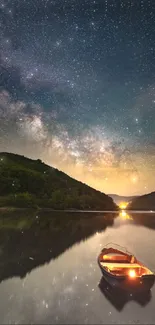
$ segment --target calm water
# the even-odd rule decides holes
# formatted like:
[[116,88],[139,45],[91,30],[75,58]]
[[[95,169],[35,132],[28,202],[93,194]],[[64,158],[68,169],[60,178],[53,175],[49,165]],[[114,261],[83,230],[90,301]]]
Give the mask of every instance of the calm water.
[[[10,224],[10,215],[7,220],[1,222],[0,239],[0,318],[0,323],[7,324],[19,323],[25,324],[29,323],[42,324],[48,323],[67,324],[155,324],[155,286],[152,288],[151,293],[139,300],[135,301],[131,295],[129,299],[122,297],[107,296],[105,289],[105,284],[101,282],[102,276],[96,260],[101,249],[106,243],[113,242],[125,246],[137,256],[142,261],[153,270],[155,270],[155,214],[148,214],[129,215],[122,213],[109,224],[108,217],[111,219],[111,214],[100,214],[96,219],[95,215],[84,217],[85,221],[81,223],[73,234],[71,232],[72,227],[62,231],[60,237],[58,226],[54,235],[49,219],[52,217],[44,215],[44,221],[48,219],[48,222],[42,223],[42,217],[33,215],[34,223],[27,225],[23,218],[18,220],[16,218],[16,223]],[[95,223],[101,232],[97,232],[95,228]],[[75,223],[79,222],[76,215]],[[92,228],[96,231],[93,235]],[[76,240],[72,240],[75,234]],[[105,220],[103,225],[101,220]],[[81,220],[84,216],[80,216]]]

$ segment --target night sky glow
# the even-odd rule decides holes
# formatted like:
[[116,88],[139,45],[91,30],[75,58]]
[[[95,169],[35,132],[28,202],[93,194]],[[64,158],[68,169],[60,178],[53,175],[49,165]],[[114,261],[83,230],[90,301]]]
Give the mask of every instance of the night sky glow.
[[22,0],[0,0],[0,151],[6,151],[21,154],[36,159],[40,158],[46,163],[60,169],[74,178],[106,193],[114,193],[126,195],[147,193],[155,190],[155,37],[155,0]]

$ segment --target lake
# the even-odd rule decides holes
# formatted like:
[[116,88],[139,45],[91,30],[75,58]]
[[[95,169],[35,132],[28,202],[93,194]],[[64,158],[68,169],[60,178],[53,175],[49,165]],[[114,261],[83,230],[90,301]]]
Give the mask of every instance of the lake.
[[131,294],[127,298],[122,295],[116,296],[108,292],[108,286],[104,283],[97,261],[98,254],[107,243],[112,242],[124,246],[155,272],[155,213],[147,213],[129,214],[124,211],[117,213],[71,213],[66,215],[62,213],[56,216],[52,213],[42,213],[44,214],[17,211],[0,215],[0,285],[0,323],[5,324],[46,324],[50,323],[57,324],[155,324],[155,285],[150,292],[140,297],[135,300]]

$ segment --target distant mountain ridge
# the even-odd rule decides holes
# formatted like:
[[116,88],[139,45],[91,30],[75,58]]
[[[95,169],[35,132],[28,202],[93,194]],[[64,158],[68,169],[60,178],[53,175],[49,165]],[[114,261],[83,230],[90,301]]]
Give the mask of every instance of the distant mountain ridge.
[[138,197],[132,200],[132,202],[128,205],[128,209],[131,210],[144,210],[148,211],[151,210],[155,210],[155,192],[151,192],[151,193],[146,194]]
[[117,210],[118,208],[111,197],[92,188],[85,184],[74,179],[60,171],[43,163],[40,159],[34,160],[27,158],[23,156],[11,153],[1,152],[0,155],[0,206],[31,207],[46,207],[54,209],[80,209],[84,210],[88,209],[95,210]]
[[134,199],[138,198],[138,196],[122,196],[115,194],[108,194],[118,206],[121,202],[129,202],[133,200]]

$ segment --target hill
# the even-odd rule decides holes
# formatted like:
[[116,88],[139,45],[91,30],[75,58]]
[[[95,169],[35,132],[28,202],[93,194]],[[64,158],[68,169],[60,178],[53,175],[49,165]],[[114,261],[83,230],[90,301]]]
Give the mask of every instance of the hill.
[[116,210],[117,208],[111,197],[92,188],[70,177],[64,173],[43,163],[40,159],[34,160],[15,154],[2,152],[0,155],[0,206],[29,207],[43,207],[55,209],[81,209],[104,210]]
[[138,197],[139,196],[121,196],[114,194],[109,194],[109,195],[118,206],[121,202],[127,202],[127,203]]
[[150,193],[145,195],[140,196],[132,201],[128,206],[128,210],[155,210],[155,192]]

